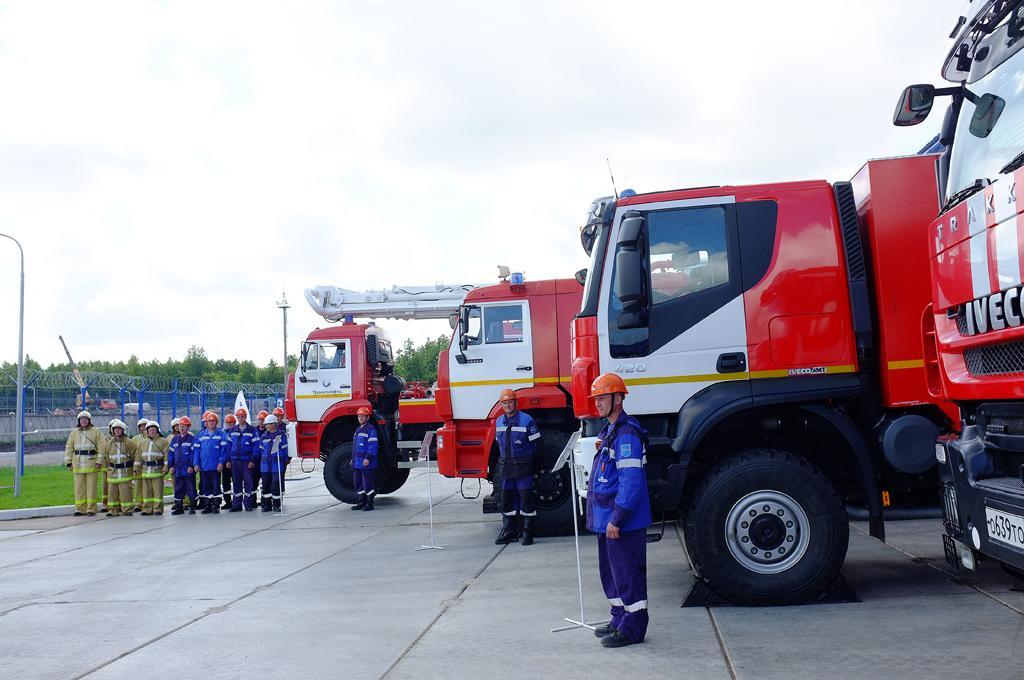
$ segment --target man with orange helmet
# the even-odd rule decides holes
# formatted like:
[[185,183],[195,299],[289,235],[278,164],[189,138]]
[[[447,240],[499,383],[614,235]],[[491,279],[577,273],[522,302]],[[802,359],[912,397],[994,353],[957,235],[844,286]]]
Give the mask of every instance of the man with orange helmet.
[[183,504],[185,498],[189,498],[189,514],[196,514],[195,450],[195,436],[190,432],[191,422],[189,416],[181,416],[178,423],[178,433],[172,437],[167,454],[167,465],[174,475],[174,506],[171,515],[180,515],[184,513]]
[[[496,421],[496,435],[502,467],[501,499],[501,510],[503,517],[503,526],[494,543],[501,545],[516,541],[522,536],[522,545],[530,545],[534,542],[532,524],[536,515],[533,487],[533,459],[541,434],[533,419],[527,414],[518,410],[516,393],[510,388],[500,391],[499,400],[503,413]],[[522,515],[522,528],[518,525]]]
[[[231,466],[229,451],[225,450],[225,464],[220,475],[220,484],[223,497],[223,504],[221,509],[228,510],[232,509],[233,490]],[[224,418],[224,432],[228,439],[228,449],[230,449],[230,438],[228,433],[237,423],[237,417],[232,413],[228,413]]]
[[[277,429],[287,438],[287,418],[286,420],[284,409],[280,407],[275,407],[271,413],[276,417],[278,422]],[[290,463],[291,457],[287,454],[281,458],[282,472],[281,471],[280,486],[283,493],[285,485],[287,467]]]
[[359,495],[359,501],[352,506],[351,510],[374,511],[374,506],[376,470],[378,466],[378,433],[371,419],[372,413],[370,407],[362,406],[357,409],[357,419],[359,426],[354,433],[351,463],[354,486]]
[[594,631],[604,647],[618,647],[643,642],[648,624],[646,568],[646,528],[652,523],[644,465],[647,434],[638,421],[623,410],[623,402],[628,390],[621,377],[612,373],[599,375],[592,385],[591,395],[600,416],[608,421],[597,437],[598,452],[594,459],[586,502],[587,527],[597,534],[600,577],[604,591],[611,605],[611,621]]
[[[250,511],[255,509],[255,500],[253,493],[254,448],[258,447],[259,434],[255,427],[247,422],[247,412],[242,408],[238,408],[232,418],[237,418],[237,424],[229,428],[226,433],[229,439],[227,458],[227,466],[230,470],[234,492],[232,502],[231,513],[246,510]],[[229,422],[226,416],[225,423]]]
[[195,454],[195,463],[198,469],[200,477],[200,505],[204,506],[201,514],[219,513],[220,507],[219,480],[224,466],[227,444],[227,438],[222,429],[218,428],[219,418],[215,412],[207,410],[203,415],[203,419],[205,427],[196,438],[196,442],[193,447]]
[[263,503],[259,495],[263,492],[262,481],[262,474],[259,463],[259,456],[261,448],[260,440],[265,435],[266,431],[265,420],[270,414],[266,409],[259,411],[256,418],[257,441],[254,451],[254,460],[255,466],[253,472],[253,498],[259,506]]

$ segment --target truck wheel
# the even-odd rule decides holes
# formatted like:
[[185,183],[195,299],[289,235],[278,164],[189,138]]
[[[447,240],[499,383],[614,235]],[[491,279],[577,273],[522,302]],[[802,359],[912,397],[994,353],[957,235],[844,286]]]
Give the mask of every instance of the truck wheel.
[[715,591],[736,604],[751,605],[785,605],[802,603],[819,595],[836,577],[844,561],[848,545],[849,529],[845,507],[830,481],[811,463],[789,452],[769,449],[743,451],[723,461],[710,471],[697,488],[684,521],[684,531],[687,548],[694,567]]
[[378,476],[385,472],[382,483],[376,484],[379,488],[377,495],[393,493],[403,486],[409,477],[410,469],[406,468],[397,468],[384,470],[378,467]]
[[[573,531],[573,522],[572,513],[575,507],[573,502],[569,466],[564,466],[560,471],[552,471],[551,467],[561,452],[570,437],[568,433],[550,430],[542,433],[542,444],[534,474],[534,492],[537,514],[534,525],[534,533],[538,536],[556,536],[571,535]],[[500,497],[500,482],[497,493]]]
[[352,442],[346,442],[333,448],[325,460],[323,471],[325,483],[328,490],[335,498],[344,503],[354,504],[358,502],[358,495],[354,488],[351,464]]

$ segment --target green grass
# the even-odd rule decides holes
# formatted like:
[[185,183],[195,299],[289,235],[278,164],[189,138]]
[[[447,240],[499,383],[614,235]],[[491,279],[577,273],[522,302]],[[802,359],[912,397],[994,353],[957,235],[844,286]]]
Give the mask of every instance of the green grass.
[[0,487],[12,487],[10,488],[0,488],[0,509],[32,508],[55,505],[70,505],[74,503],[74,486],[73,473],[62,465],[51,465],[49,466],[26,466],[21,486],[21,495],[15,499],[13,491],[14,473],[13,467],[0,467]]

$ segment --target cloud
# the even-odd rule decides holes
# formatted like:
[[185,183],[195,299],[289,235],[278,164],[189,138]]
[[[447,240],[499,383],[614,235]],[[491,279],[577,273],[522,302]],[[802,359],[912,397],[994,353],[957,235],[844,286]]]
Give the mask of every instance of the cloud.
[[[891,128],[889,118],[896,96],[906,83],[936,81],[946,33],[959,3],[902,2],[748,4],[584,3],[223,3],[199,4],[127,1],[105,3],[24,3],[6,8],[0,30],[0,90],[5,94],[5,123],[0,132],[0,229],[23,240],[28,265],[26,350],[44,363],[63,359],[56,335],[62,333],[82,360],[182,356],[190,344],[204,345],[210,355],[263,361],[281,354],[279,297],[284,289],[294,306],[289,321],[291,350],[308,329],[326,323],[304,307],[301,288],[322,283],[362,289],[437,282],[488,282],[500,263],[524,270],[529,278],[567,277],[586,264],[576,230],[592,197],[611,193],[605,158],[611,158],[618,186],[649,190],[684,186],[815,178],[848,179],[866,158],[912,152],[934,134],[936,121],[910,131]],[[16,258],[0,242],[0,358],[15,354]],[[382,323],[398,342],[449,333],[446,323]]]

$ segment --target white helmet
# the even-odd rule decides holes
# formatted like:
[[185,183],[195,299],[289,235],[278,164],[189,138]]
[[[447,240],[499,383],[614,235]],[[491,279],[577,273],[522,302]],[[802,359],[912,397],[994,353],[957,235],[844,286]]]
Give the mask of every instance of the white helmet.
[[138,420],[137,427],[140,429],[144,429],[148,426],[149,420],[145,418],[142,418]]
[[279,422],[277,417],[273,415],[268,415],[263,422],[264,422],[264,425],[276,424]]
[[119,419],[113,419],[109,424],[109,429],[112,433],[114,428],[120,427],[125,432],[127,432],[127,425]]
[[171,426],[172,428],[180,424],[180,418],[178,417],[174,417],[171,422]]
[[91,414],[87,411],[83,410],[78,413],[77,418],[78,419],[85,418],[89,419],[90,423],[91,423],[92,418]]
[[148,431],[148,428],[155,427],[159,433],[161,430],[159,422],[155,420],[148,420],[147,423],[146,428]]

